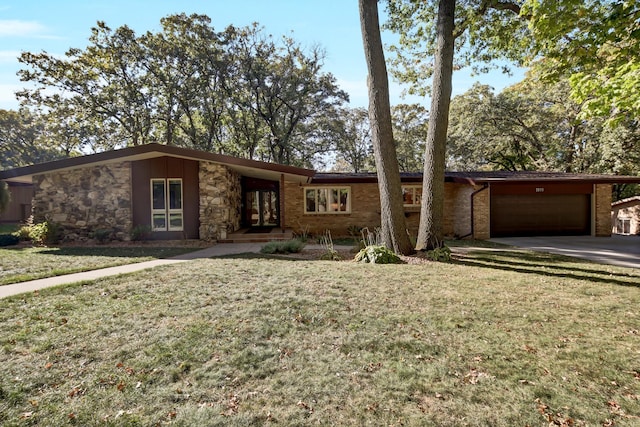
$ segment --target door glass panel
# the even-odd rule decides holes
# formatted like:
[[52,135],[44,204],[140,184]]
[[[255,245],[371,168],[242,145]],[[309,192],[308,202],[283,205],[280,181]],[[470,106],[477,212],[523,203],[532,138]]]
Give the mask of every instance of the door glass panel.
[[165,180],[152,180],[152,209],[166,209],[165,198]]
[[181,180],[169,180],[169,202],[170,204],[169,209],[182,209],[182,184]]
[[183,226],[183,220],[182,213],[170,213],[169,216],[169,229],[172,230],[182,230]]
[[156,230],[165,230],[166,228],[166,215],[163,213],[153,213],[153,229]]
[[277,194],[273,191],[262,191],[261,195],[263,199],[263,205],[264,209],[263,212],[262,225],[277,225],[278,218],[277,217]]

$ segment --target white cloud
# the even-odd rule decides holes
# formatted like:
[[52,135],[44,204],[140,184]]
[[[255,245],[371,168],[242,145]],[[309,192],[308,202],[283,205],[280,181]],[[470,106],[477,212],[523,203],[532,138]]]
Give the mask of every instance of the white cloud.
[[16,51],[0,51],[0,64],[13,63],[18,63],[18,57],[20,57],[21,53],[22,52]]
[[0,37],[35,37],[33,36],[40,37],[45,33],[46,27],[39,23],[34,21],[8,20],[0,20]]
[[20,106],[15,96],[15,92],[23,89],[25,87],[23,85],[13,84],[0,84],[0,109],[16,109]]

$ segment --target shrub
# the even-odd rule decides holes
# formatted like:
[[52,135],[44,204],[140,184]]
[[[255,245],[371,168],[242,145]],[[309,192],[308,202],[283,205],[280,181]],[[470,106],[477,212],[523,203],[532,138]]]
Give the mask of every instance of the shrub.
[[434,261],[447,262],[451,261],[451,250],[447,246],[443,246],[426,252],[426,257]]
[[264,254],[282,254],[297,253],[301,252],[305,245],[305,243],[297,239],[294,239],[286,241],[276,241],[270,242],[261,248],[260,252]]
[[130,237],[132,241],[141,241],[146,240],[149,238],[152,231],[151,226],[146,224],[138,225],[131,228]]
[[0,234],[0,247],[7,246],[15,245],[19,243],[20,239],[16,234]]
[[14,233],[13,234],[23,241],[30,240],[30,233],[31,225],[23,225]]
[[368,245],[357,253],[354,259],[357,262],[381,264],[393,264],[402,263],[402,260],[390,249],[381,245]]
[[35,244],[40,245],[53,244],[59,242],[61,231],[59,225],[50,221],[45,221],[41,223],[33,223],[32,216],[27,222],[27,224],[23,226],[14,234],[21,240],[30,240]]
[[103,243],[111,239],[112,234],[113,230],[109,229],[96,229],[91,233],[91,237],[100,243]]

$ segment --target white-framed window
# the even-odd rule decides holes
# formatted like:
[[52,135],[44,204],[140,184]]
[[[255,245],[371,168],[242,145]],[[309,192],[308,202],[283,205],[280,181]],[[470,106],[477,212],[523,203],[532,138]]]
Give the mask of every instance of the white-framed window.
[[422,186],[418,185],[402,185],[403,203],[404,207],[420,207],[421,205],[422,190]]
[[182,179],[178,178],[158,179],[151,179],[151,222],[153,231],[183,231],[183,188]]
[[311,214],[328,214],[351,213],[351,191],[350,187],[304,187],[305,201],[304,212]]
[[616,228],[616,233],[619,234],[630,234],[631,230],[631,219],[629,218],[619,218],[617,219]]

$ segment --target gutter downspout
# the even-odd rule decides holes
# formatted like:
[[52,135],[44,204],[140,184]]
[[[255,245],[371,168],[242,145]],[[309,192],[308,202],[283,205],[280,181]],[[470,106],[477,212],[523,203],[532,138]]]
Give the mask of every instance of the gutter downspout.
[[470,198],[470,209],[471,213],[470,218],[470,233],[460,237],[460,239],[464,239],[468,237],[473,237],[474,233],[474,199],[477,194],[489,188],[489,184],[488,183],[484,183],[482,187],[479,189],[471,193]]

